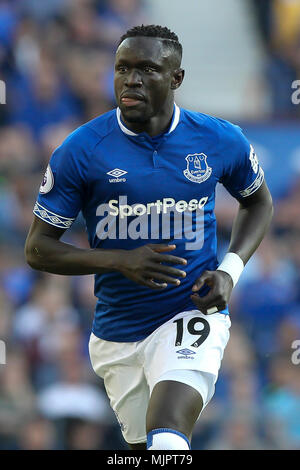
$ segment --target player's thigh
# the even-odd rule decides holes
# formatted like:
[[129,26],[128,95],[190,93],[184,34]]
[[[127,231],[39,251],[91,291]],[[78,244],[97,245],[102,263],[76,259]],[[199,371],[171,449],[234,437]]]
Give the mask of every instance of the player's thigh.
[[163,428],[168,428],[176,430],[191,438],[192,431],[195,423],[203,407],[203,401],[201,396],[196,388],[176,380],[160,380],[154,387],[150,399],[147,412],[146,423],[146,427],[147,433],[154,429]]
[[221,314],[205,315],[197,310],[182,312],[174,317],[170,320],[162,325],[150,335],[144,349],[144,354],[145,374],[150,387],[150,392],[163,375],[174,370],[194,370],[217,377],[223,356],[229,337],[230,320],[228,315]]
[[145,352],[145,365],[146,375],[150,388],[151,396],[147,414],[147,429],[160,423],[160,427],[165,427],[170,423],[177,427],[184,425],[186,430],[190,430],[204,408],[213,396],[216,382],[224,351],[229,338],[230,319],[222,314],[217,314],[206,316],[195,310],[179,314],[156,330],[148,342]]
[[110,403],[119,423],[125,441],[129,444],[140,444],[146,442],[146,429],[145,424],[147,407],[149,400],[149,387],[145,378],[143,369],[138,361],[138,357],[133,353],[135,347],[133,343],[115,343],[102,340],[92,334],[89,344],[89,349],[92,366],[97,375],[103,378],[105,387]]

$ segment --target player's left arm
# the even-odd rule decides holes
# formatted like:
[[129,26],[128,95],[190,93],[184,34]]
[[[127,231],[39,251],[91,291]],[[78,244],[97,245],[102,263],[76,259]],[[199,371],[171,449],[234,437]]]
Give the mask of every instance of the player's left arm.
[[[208,314],[223,310],[227,305],[233,288],[237,282],[246,264],[261,242],[271,222],[273,211],[272,197],[264,179],[264,173],[259,163],[255,150],[244,135],[240,127],[219,119],[219,151],[223,158],[223,164],[219,181],[239,203],[238,211],[233,223],[230,243],[228,252],[216,271],[204,271],[196,281],[193,287],[192,300],[201,311]],[[210,289],[207,295],[201,297],[196,294],[205,283]]]
[[[233,224],[230,243],[228,253],[233,253],[239,256],[236,259],[243,265],[246,264],[259,245],[268,230],[273,214],[273,208],[272,197],[265,181],[264,181],[259,188],[251,195],[239,201],[239,208]],[[191,298],[199,310],[205,313],[213,313],[214,307],[217,307],[218,311],[223,310],[228,304],[233,287],[233,280],[231,275],[221,270],[214,271],[204,271],[194,284]],[[197,293],[205,283],[211,288],[206,296],[200,297]],[[235,261],[233,254],[233,265]]]
[[256,250],[264,237],[268,229],[272,219],[273,213],[273,204],[271,195],[265,180],[260,187],[255,193],[239,202],[239,207],[238,212],[234,220],[231,234],[231,238],[228,252],[236,253],[242,260],[245,265]]

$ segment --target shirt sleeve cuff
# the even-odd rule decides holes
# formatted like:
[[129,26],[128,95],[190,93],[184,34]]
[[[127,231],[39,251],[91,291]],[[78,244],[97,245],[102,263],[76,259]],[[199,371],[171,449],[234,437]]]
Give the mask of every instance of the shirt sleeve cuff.
[[64,217],[53,212],[47,209],[37,202],[36,201],[33,211],[34,215],[36,216],[45,222],[59,228],[66,229],[70,228],[73,223],[75,219],[76,218],[72,218]]
[[249,196],[256,192],[262,184],[264,180],[264,173],[261,167],[260,166],[259,172],[256,178],[250,186],[249,186],[245,189],[241,191],[239,191],[239,195],[243,197],[244,198]]

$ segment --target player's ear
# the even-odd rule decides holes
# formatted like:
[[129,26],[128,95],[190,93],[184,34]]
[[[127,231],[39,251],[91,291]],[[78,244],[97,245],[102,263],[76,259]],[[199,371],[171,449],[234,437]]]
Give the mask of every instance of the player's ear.
[[173,72],[173,75],[171,83],[171,89],[174,90],[178,89],[182,83],[182,82],[184,78],[185,72],[183,69],[179,68]]

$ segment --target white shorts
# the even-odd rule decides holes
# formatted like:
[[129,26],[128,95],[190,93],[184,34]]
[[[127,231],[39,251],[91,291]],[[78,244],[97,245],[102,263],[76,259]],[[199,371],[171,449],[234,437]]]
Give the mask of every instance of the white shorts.
[[143,340],[128,343],[114,342],[103,340],[97,337],[92,333],[90,338],[89,349],[92,366],[97,375],[104,379],[104,383],[111,406],[115,413],[120,425],[125,440],[132,444],[146,442],[146,415],[149,399],[155,384],[163,380],[173,380],[182,382],[198,390],[203,400],[204,408],[213,396],[216,382],[224,351],[229,338],[229,329],[231,324],[229,316],[220,313],[205,315],[196,309],[180,313],[156,329],[153,333]]

